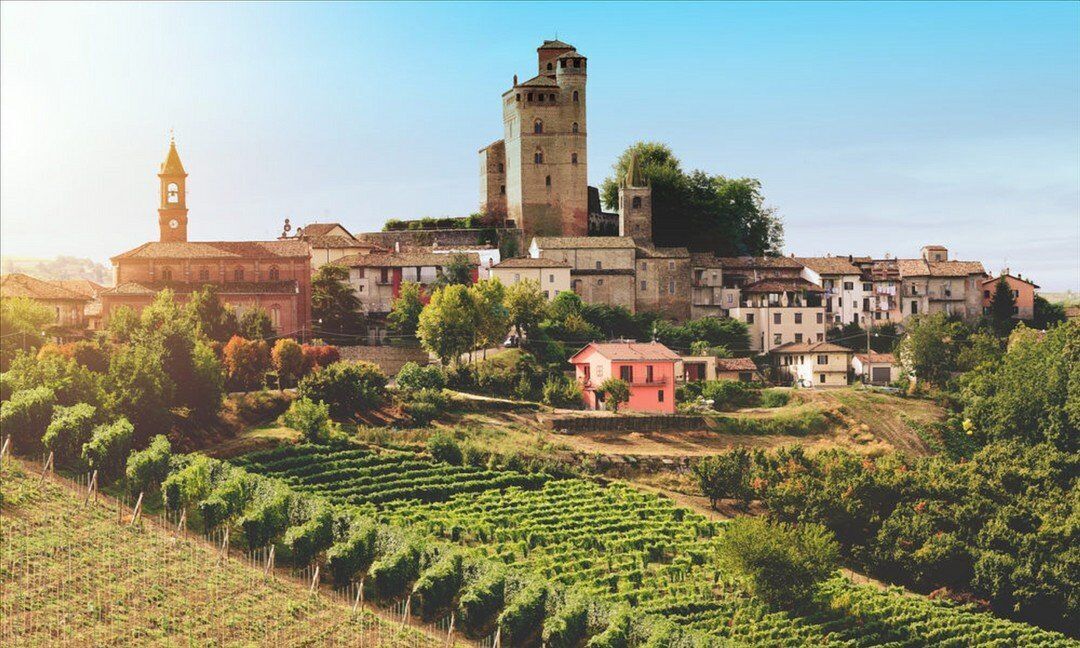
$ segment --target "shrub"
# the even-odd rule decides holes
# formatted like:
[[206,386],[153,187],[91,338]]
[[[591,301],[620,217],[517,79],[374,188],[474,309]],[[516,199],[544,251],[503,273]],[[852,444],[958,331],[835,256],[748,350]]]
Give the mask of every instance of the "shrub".
[[167,438],[163,435],[156,435],[145,450],[132,453],[128,458],[126,465],[126,475],[132,492],[148,491],[152,487],[158,486],[168,477],[171,455],[171,446]]
[[414,362],[407,362],[402,367],[395,379],[397,385],[399,389],[409,392],[423,390],[442,390],[447,386],[448,378],[446,373],[441,367],[434,365],[422,366]]
[[537,578],[526,583],[508,599],[506,606],[499,616],[499,623],[503,630],[508,645],[525,645],[528,639],[543,626],[546,605],[549,592],[547,583]]
[[55,453],[55,462],[59,465],[75,468],[80,467],[82,446],[90,440],[98,410],[92,405],[81,403],[70,407],[56,406],[51,420],[42,439],[45,448]]
[[41,448],[42,439],[50,422],[56,399],[53,391],[44,386],[15,392],[10,399],[0,404],[0,429],[12,438],[12,450],[23,453],[36,451]]
[[162,496],[166,508],[176,511],[183,507],[191,506],[206,498],[212,490],[212,472],[216,461],[202,455],[194,455],[190,462],[179,470],[175,470],[162,481]]
[[542,392],[542,401],[550,406],[564,408],[581,408],[583,404],[582,397],[582,392],[576,380],[561,375],[549,377],[545,383]]
[[244,423],[252,425],[275,420],[287,410],[291,401],[289,397],[279,392],[264,390],[240,394],[230,398],[228,402],[234,403],[236,413]]
[[617,412],[620,404],[628,401],[630,396],[630,390],[629,385],[626,381],[615,378],[608,378],[599,385],[597,392],[603,395],[605,408],[613,412]]
[[447,463],[453,465],[461,465],[463,462],[463,454],[460,445],[451,435],[444,432],[438,432],[430,437],[427,442],[427,447],[432,456],[435,460]]
[[428,619],[453,604],[454,599],[462,585],[464,576],[463,572],[464,558],[461,549],[451,549],[445,553],[432,565],[422,573],[414,585],[412,595],[414,607],[424,619]]
[[90,441],[83,446],[82,456],[92,470],[97,470],[102,481],[112,481],[124,475],[128,454],[130,453],[134,427],[127,419],[121,418],[112,423],[100,425],[93,430]]
[[382,556],[372,563],[367,576],[366,582],[370,584],[371,591],[374,597],[386,600],[394,598],[406,592],[409,585],[419,577],[422,547],[418,540],[408,540],[403,542],[394,550]]
[[288,513],[293,495],[287,485],[274,480],[259,480],[256,485],[251,505],[240,520],[240,525],[250,547],[263,547],[285,532],[289,525]]
[[701,396],[707,400],[711,400],[713,408],[720,411],[732,410],[744,407],[751,407],[757,405],[759,401],[759,390],[747,383],[733,380],[706,381],[701,388]]
[[486,563],[476,569],[477,573],[467,582],[458,604],[462,627],[471,632],[476,632],[488,626],[495,618],[503,606],[505,598],[506,576],[504,567],[494,563]]
[[318,506],[309,519],[302,523],[288,528],[283,539],[283,544],[291,550],[295,563],[301,565],[307,565],[311,563],[318,553],[330,547],[333,541],[333,515],[330,507],[324,504]]
[[404,412],[410,417],[415,425],[421,426],[426,425],[436,418],[441,410],[433,403],[422,401],[412,401],[404,404],[403,407]]
[[223,364],[229,384],[237,389],[246,390],[261,387],[265,376],[271,365],[270,350],[265,340],[248,340],[239,336],[233,336],[223,348]]
[[275,343],[271,353],[271,358],[274,369],[277,373],[280,387],[295,384],[303,374],[304,366],[304,359],[303,350],[300,344],[289,338],[282,338]]
[[328,366],[340,360],[340,353],[337,347],[330,345],[303,345],[301,349],[303,358],[302,370],[303,376],[312,372]]
[[330,420],[328,404],[321,402],[316,402],[306,398],[299,398],[293,402],[281,419],[285,426],[300,431],[306,441],[314,443],[324,442],[329,439],[334,429],[334,423]]
[[0,373],[0,401],[6,401],[10,399],[15,391],[15,380],[13,374],[10,372]]
[[739,448],[725,454],[699,459],[692,464],[692,470],[698,481],[699,487],[704,495],[709,498],[711,506],[715,509],[719,500],[725,498],[738,498],[747,503],[753,494],[750,487],[751,465],[751,458],[747,449]]
[[827,529],[817,524],[790,525],[781,523],[771,523],[759,518],[738,518],[728,524],[720,540],[720,554],[723,561],[743,575],[752,594],[773,605],[797,606],[809,601],[817,584],[832,574],[838,566],[839,550],[835,539]]
[[8,373],[13,391],[27,390],[38,387],[46,387],[54,392],[57,404],[67,406],[83,403],[99,406],[103,403],[102,376],[88,369],[77,362],[59,353],[46,353],[37,356],[21,355],[12,362]]
[[375,553],[377,530],[374,520],[364,518],[353,522],[348,534],[345,539],[332,545],[326,555],[328,568],[335,584],[342,585],[349,583],[353,576],[365,569],[375,560]]
[[790,394],[787,390],[779,389],[766,389],[761,392],[760,406],[768,408],[778,408],[787,405],[790,399]]
[[385,399],[387,377],[377,365],[366,362],[337,362],[307,376],[300,381],[298,391],[299,397],[324,402],[329,406],[331,414],[336,418],[349,418],[359,411],[377,406]]
[[551,648],[576,648],[581,645],[587,637],[591,604],[591,597],[581,591],[571,591],[565,598],[552,615],[545,621],[543,629],[543,640],[545,645]]
[[237,469],[230,469],[228,475],[197,505],[201,514],[206,528],[212,529],[241,514],[252,498],[256,487],[257,478],[243,470]]

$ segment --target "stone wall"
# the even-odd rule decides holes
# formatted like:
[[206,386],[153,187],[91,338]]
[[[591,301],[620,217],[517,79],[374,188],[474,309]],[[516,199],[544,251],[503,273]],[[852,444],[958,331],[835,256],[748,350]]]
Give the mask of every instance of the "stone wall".
[[502,249],[504,242],[513,241],[519,256],[524,255],[527,245],[523,239],[522,231],[518,229],[447,229],[409,230],[359,233],[354,236],[359,240],[375,244],[391,249],[398,243],[402,246],[429,247],[437,242],[441,247],[456,246],[483,245],[492,241],[486,239],[494,230],[497,240],[496,244]]
[[563,431],[568,434],[591,432],[651,432],[674,431],[695,431],[706,430],[710,427],[702,416],[677,415],[632,416],[626,415],[550,417],[541,415],[537,417],[543,427],[556,431]]
[[429,364],[429,357],[426,351],[418,348],[411,348],[387,346],[339,346],[339,351],[343,360],[372,362],[378,365],[388,376],[395,376],[405,363],[411,361],[423,365]]

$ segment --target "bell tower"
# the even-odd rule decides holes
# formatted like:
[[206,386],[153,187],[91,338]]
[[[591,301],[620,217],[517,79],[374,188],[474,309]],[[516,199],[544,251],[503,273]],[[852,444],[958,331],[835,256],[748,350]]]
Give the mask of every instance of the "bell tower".
[[161,242],[187,242],[188,210],[186,206],[186,173],[179,158],[174,139],[170,138],[170,144],[166,159],[161,165],[159,174],[160,188],[159,225]]
[[635,150],[631,156],[627,171],[620,183],[618,196],[619,214],[619,235],[632,237],[636,243],[647,245],[652,243],[652,220],[651,187],[641,172],[638,155]]

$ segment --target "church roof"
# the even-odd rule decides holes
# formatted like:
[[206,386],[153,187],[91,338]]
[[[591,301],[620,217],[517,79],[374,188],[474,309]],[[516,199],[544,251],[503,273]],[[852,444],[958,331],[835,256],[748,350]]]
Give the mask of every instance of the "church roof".
[[574,49],[574,46],[559,40],[555,39],[556,40],[545,40],[541,46],[537,49]]
[[567,58],[587,58],[582,54],[575,50],[571,50],[573,51],[566,52],[556,57],[560,59]]
[[[126,282],[105,290],[102,294],[107,295],[154,295],[165,289],[171,289],[179,293],[189,293],[200,289],[209,282],[188,282],[170,281],[148,282]],[[219,294],[224,295],[251,294],[294,294],[298,292],[298,283],[294,280],[281,280],[277,281],[213,283],[218,289]]]
[[91,280],[79,278],[79,279],[58,280],[54,282],[71,291],[82,294],[92,299],[96,297],[98,293],[106,289],[106,287]]
[[330,234],[335,228],[341,228],[350,238],[352,235],[342,224],[335,222],[331,223],[311,223],[301,228],[299,234],[307,237],[320,236],[324,236]]
[[0,277],[0,296],[7,298],[22,297],[39,300],[60,300],[89,301],[90,297],[67,288],[58,282],[41,280],[21,273],[12,273]]
[[170,141],[170,146],[165,160],[161,166],[161,175],[178,175],[185,176],[187,175],[182,165],[175,145],[175,141]]
[[539,75],[518,85],[522,87],[559,87],[556,81],[549,77],[544,75]]
[[112,261],[128,259],[238,259],[311,257],[308,245],[305,241],[296,239],[265,241],[190,242],[149,242],[113,257]]

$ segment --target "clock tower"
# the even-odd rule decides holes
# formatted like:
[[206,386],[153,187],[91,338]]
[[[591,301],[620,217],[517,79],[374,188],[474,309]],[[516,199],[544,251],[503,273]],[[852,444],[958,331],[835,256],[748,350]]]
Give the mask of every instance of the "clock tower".
[[187,242],[188,210],[186,206],[186,174],[177,152],[174,139],[170,138],[170,144],[166,159],[162,164],[158,175],[160,182],[160,197],[159,218],[160,242]]

